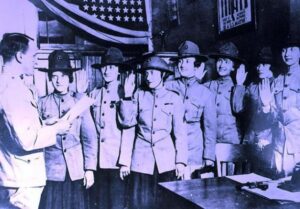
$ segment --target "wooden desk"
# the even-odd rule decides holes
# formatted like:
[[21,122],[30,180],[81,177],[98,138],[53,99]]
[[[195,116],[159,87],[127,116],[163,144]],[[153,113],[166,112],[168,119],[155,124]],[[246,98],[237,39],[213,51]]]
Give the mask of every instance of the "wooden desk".
[[168,209],[197,209],[201,208],[210,209],[258,209],[266,209],[273,208],[277,209],[281,208],[288,209],[300,209],[300,204],[293,203],[281,205],[275,201],[269,200],[246,191],[241,191],[236,189],[237,183],[225,177],[220,178],[200,179],[191,180],[160,183],[160,188],[163,196],[163,200],[166,204]]

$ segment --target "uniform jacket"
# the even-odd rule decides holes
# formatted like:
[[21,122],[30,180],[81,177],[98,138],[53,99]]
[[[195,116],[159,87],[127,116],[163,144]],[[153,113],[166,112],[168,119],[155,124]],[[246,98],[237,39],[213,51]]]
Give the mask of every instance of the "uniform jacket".
[[[118,168],[118,159],[119,159],[122,140],[125,139],[125,140],[129,137],[126,133],[131,130],[127,129],[123,130],[118,122],[117,115],[117,111],[119,110],[120,100],[123,96],[123,89],[118,82],[113,82],[99,89],[95,89],[89,94],[96,101],[92,107],[92,112],[94,121],[96,125],[99,143],[99,167],[106,169],[113,169]],[[134,138],[134,135],[130,136]]]
[[217,112],[217,143],[226,143],[239,144],[241,140],[240,131],[238,127],[238,122],[236,116],[232,107],[232,97],[234,86],[234,84],[230,76],[227,77],[205,83],[205,84],[211,91],[215,97],[215,101]]
[[[153,174],[155,166],[156,165],[159,173],[170,171],[175,169],[175,164],[180,163],[187,164],[187,151],[186,128],[183,118],[184,114],[184,107],[181,99],[179,95],[162,87],[154,91],[146,90],[138,90],[131,101],[122,100],[120,104],[120,114],[119,118],[122,125],[126,127],[129,127],[137,125],[137,134],[134,143],[128,140],[122,145],[126,148],[127,146],[127,153],[122,152],[120,158],[120,164],[129,165],[128,159],[131,157],[127,156],[132,154],[131,160],[131,170],[136,172],[148,174]],[[172,133],[174,136],[174,143],[171,135]],[[129,149],[129,145],[132,145],[131,149]]]
[[275,122],[270,115],[266,114],[262,111],[262,103],[259,94],[258,84],[252,82],[246,89],[244,86],[236,85],[235,87],[233,97],[233,109],[237,112],[245,112],[247,116],[248,121],[247,128],[243,142],[244,143],[252,144],[257,143],[261,139],[266,139],[271,145],[272,141],[272,129],[275,125]]
[[[184,119],[187,124],[188,155],[188,164],[197,165],[201,165],[203,159],[209,159],[214,161],[215,157],[216,129],[216,106],[214,102],[214,97],[210,90],[206,87],[198,82],[195,77],[188,80],[178,79],[166,83],[166,88],[171,89],[179,93],[184,104],[185,110],[184,115]],[[204,127],[202,132],[201,126]]]
[[0,185],[7,187],[26,187],[41,186],[45,185],[46,177],[44,157],[43,148],[55,144],[55,131],[52,126],[43,127],[40,120],[36,100],[33,96],[32,92],[19,77],[10,77],[2,74],[0,80],[0,109],[1,113],[0,118],[1,137],[0,144]]
[[[57,181],[64,181],[66,176],[67,170],[72,181],[73,180],[83,179],[85,170],[96,170],[97,160],[97,138],[95,126],[91,115],[89,111],[87,111],[72,122],[72,126],[68,133],[63,135],[56,134],[56,144],[45,149],[45,154],[47,177],[48,180]],[[73,92],[68,92],[67,94],[63,95],[52,93],[40,99],[39,103],[39,107],[43,121],[55,117],[62,117],[73,107],[76,102],[80,99],[81,95]]]
[[300,153],[300,139],[299,141],[300,133],[300,69],[291,69],[288,73],[279,76],[275,79],[272,85],[272,90],[274,93],[274,103],[271,109],[271,114],[275,117],[278,122],[278,127],[274,136],[275,149],[282,153],[285,145],[288,153]]

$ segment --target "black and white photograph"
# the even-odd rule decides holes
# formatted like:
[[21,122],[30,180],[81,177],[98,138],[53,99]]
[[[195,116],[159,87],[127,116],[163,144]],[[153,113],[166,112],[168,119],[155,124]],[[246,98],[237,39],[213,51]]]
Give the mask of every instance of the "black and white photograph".
[[300,209],[300,1],[294,0],[0,0],[0,209],[249,209]]

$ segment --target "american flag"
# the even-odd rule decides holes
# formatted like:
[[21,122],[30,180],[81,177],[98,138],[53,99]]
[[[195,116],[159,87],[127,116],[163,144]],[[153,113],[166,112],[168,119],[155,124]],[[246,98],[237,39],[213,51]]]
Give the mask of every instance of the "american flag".
[[102,40],[119,44],[138,45],[149,45],[149,41],[151,40],[151,26],[150,28],[151,20],[151,0],[41,0],[45,7],[50,11],[61,18],[85,32],[86,32],[93,36]]

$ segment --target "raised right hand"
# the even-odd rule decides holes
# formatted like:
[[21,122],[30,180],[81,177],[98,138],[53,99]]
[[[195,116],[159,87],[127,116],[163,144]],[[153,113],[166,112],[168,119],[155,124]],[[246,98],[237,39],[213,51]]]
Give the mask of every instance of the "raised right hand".
[[130,73],[126,78],[125,80],[124,87],[125,97],[132,97],[135,87],[135,77],[134,73]]

